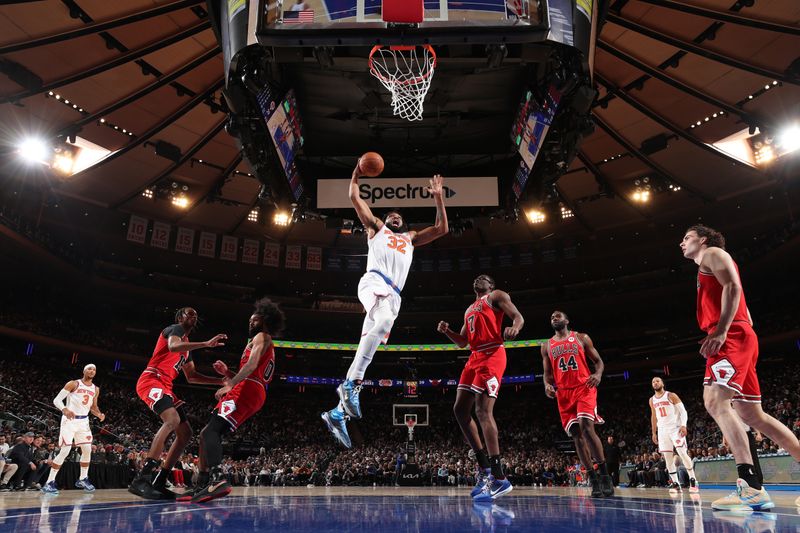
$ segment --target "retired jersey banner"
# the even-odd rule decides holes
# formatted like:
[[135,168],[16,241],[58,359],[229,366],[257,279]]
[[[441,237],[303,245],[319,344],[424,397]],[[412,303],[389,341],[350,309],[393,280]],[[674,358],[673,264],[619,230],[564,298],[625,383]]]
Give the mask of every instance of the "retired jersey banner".
[[265,243],[264,247],[263,262],[264,266],[275,267],[279,267],[280,245],[276,243]]
[[[432,196],[428,190],[430,178],[361,178],[359,182],[359,195],[371,207],[399,207],[434,207]],[[497,177],[456,177],[444,179],[445,204],[447,207],[490,206],[498,206],[498,192]],[[317,184],[317,208],[351,208],[352,204],[349,198],[349,179],[318,179]]]
[[160,222],[154,222],[154,225],[150,241],[150,246],[162,249],[168,249],[169,239],[171,231],[171,225]]
[[201,232],[198,249],[198,255],[209,258],[214,258],[216,254],[216,248],[217,236],[215,233],[205,232]]
[[238,241],[238,237],[228,236],[223,236],[222,241],[220,255],[220,259],[228,261],[236,261],[237,257]]
[[141,244],[144,244],[148,225],[148,219],[134,215],[131,215],[130,220],[128,225],[127,240]]
[[286,268],[295,269],[301,269],[301,246],[297,245],[286,246],[286,255],[285,264]]
[[179,227],[178,229],[175,247],[175,251],[182,253],[191,254],[193,249],[194,241],[194,229]]
[[249,264],[258,264],[259,250],[259,241],[250,239],[245,239],[243,247],[242,257],[241,262]]
[[313,247],[309,246],[307,249],[306,266],[306,270],[313,270],[320,271],[322,266],[322,249],[319,247]]

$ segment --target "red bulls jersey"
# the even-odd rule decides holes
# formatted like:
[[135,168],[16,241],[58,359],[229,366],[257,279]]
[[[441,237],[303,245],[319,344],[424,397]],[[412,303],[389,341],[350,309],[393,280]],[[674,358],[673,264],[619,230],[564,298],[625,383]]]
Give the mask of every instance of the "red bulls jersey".
[[[274,346],[271,342],[263,356],[256,369],[245,379],[259,382],[264,385],[269,384],[273,376],[275,365]],[[240,362],[240,369],[247,363],[251,355],[251,348],[252,344],[248,344],[241,357]]]
[[503,311],[494,307],[488,302],[488,294],[476,300],[465,312],[465,323],[468,342],[473,352],[488,351],[503,344],[502,331]]
[[583,346],[575,332],[570,331],[565,339],[559,341],[554,337],[549,340],[549,354],[554,373],[555,385],[556,389],[569,389],[584,386],[591,373],[586,360]]
[[169,352],[168,342],[169,336],[179,336],[183,342],[188,341],[188,337],[182,326],[177,323],[164,329],[159,336],[157,343],[152,356],[149,361],[146,370],[154,371],[160,375],[165,381],[172,382],[176,378],[185,364],[191,361],[191,354],[188,352]]
[[[697,318],[699,326],[702,330],[708,333],[712,332],[719,321],[721,312],[722,296],[723,287],[712,273],[703,272],[702,270],[698,270],[697,287]],[[744,291],[742,290],[732,322],[745,322],[750,323],[750,319],[745,299]],[[738,264],[736,267],[738,274]]]

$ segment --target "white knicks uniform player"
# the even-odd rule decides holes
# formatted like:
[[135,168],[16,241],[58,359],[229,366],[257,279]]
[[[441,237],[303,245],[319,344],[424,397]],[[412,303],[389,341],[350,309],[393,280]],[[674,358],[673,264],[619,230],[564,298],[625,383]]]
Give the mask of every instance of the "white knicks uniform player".
[[698,492],[698,487],[693,468],[693,460],[688,456],[687,437],[687,430],[688,414],[679,397],[674,393],[666,391],[663,380],[658,376],[652,379],[652,387],[655,393],[650,399],[652,435],[653,442],[658,445],[659,452],[663,454],[671,482],[669,489],[671,493],[678,493],[683,491],[678,479],[675,463],[674,452],[678,453],[689,476],[689,484],[690,492]]
[[[675,403],[674,404],[670,395],[677,397],[672,393],[665,391],[660,395],[654,394],[650,401],[654,409],[657,423],[657,432],[659,453],[667,452],[672,453],[674,448],[682,447],[686,448],[686,437],[680,434],[680,428],[686,424],[681,422],[680,415]],[[682,402],[678,403],[682,406]]]
[[[398,316],[401,304],[401,292],[405,284],[412,263],[414,246],[410,233],[396,233],[385,226],[368,239],[368,247],[367,270],[360,280],[358,287],[358,297],[367,313],[362,330],[363,337],[374,327],[374,320],[373,313],[379,300],[386,298],[392,314],[392,323]],[[385,344],[388,339],[388,335],[380,341]]]
[[97,394],[97,387],[92,383],[88,385],[77,379],[75,389],[67,394],[66,401],[66,408],[74,414],[72,420],[62,413],[59,440],[59,446],[92,444],[92,434],[89,422],[89,413],[94,404],[94,400]]
[[365,200],[361,198],[358,180],[362,174],[358,165],[352,175],[349,190],[349,195],[359,219],[367,231],[368,241],[367,271],[361,278],[358,288],[358,296],[366,312],[359,345],[345,379],[337,389],[340,401],[337,407],[321,414],[328,429],[339,442],[348,449],[352,446],[346,427],[347,417],[361,418],[359,396],[364,375],[379,345],[386,342],[401,305],[401,292],[405,284],[411,265],[415,247],[429,243],[449,232],[444,202],[443,178],[438,175],[434,176],[427,191],[433,198],[436,206],[436,223],[419,231],[408,231],[400,213],[391,210],[382,221],[375,217]]

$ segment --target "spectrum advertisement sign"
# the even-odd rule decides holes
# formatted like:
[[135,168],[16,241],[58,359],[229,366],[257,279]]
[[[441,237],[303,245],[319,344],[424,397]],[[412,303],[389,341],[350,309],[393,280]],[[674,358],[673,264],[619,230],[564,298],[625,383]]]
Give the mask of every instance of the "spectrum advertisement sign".
[[[433,207],[432,195],[427,190],[430,178],[361,178],[359,182],[359,195],[371,207],[383,208],[398,207]],[[457,177],[444,179],[445,206],[454,207],[498,206],[498,194],[497,177]],[[317,208],[321,209],[353,207],[349,197],[349,179],[318,179],[317,184]]]

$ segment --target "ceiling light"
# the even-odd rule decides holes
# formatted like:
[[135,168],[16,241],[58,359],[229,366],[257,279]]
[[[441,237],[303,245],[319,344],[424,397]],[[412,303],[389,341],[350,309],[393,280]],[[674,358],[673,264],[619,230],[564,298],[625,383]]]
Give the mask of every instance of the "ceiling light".
[[547,216],[541,211],[535,209],[531,209],[526,211],[526,216],[531,224],[536,224],[544,222]]
[[21,158],[28,162],[37,162],[44,163],[49,159],[50,149],[44,140],[37,138],[28,138],[18,145],[18,152]]
[[183,195],[178,195],[180,196],[174,196],[172,199],[172,204],[177,207],[182,209],[188,207],[189,203],[189,201],[187,197]]
[[787,127],[780,132],[777,137],[778,145],[784,154],[800,149],[800,124],[794,124]]
[[273,220],[274,224],[280,226],[288,226],[291,220],[290,216],[287,212],[283,211],[277,211],[274,215]]
[[148,188],[142,191],[142,196],[148,199],[152,199],[154,196],[154,192],[152,189]]
[[248,221],[253,222],[258,222],[259,214],[259,208],[254,208],[249,212],[248,217]]
[[106,120],[105,118],[101,118],[99,122],[102,124],[103,124],[107,121]]
[[564,206],[560,206],[561,218],[564,219],[571,218],[575,215],[574,214],[571,209],[568,208]]

